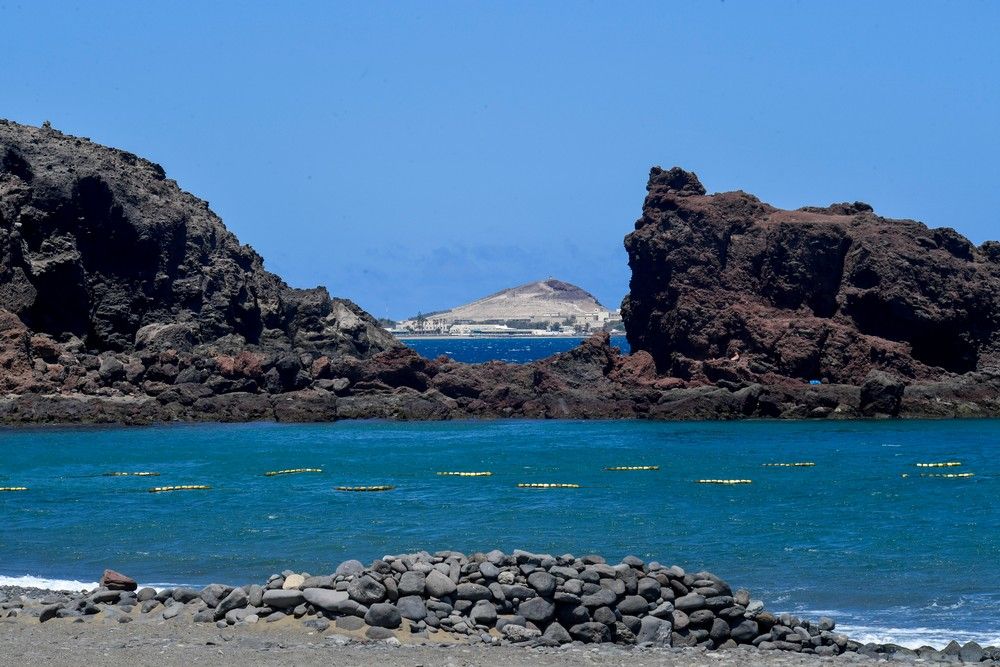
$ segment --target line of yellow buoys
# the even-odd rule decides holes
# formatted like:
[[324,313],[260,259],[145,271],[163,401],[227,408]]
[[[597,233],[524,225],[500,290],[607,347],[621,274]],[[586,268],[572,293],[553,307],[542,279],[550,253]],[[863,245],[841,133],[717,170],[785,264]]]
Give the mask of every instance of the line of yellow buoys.
[[[572,489],[581,488],[581,484],[571,483],[518,483],[516,488],[545,489]],[[350,492],[374,492],[395,490],[395,485],[371,485],[367,486],[334,486],[335,491]],[[208,490],[213,487],[206,485],[175,485],[149,488],[149,492],[154,493],[189,490]],[[462,477],[486,477],[494,475],[493,471],[437,471],[437,476]],[[603,469],[606,471],[616,472],[633,471],[660,471],[660,465],[638,465],[634,466],[610,466]],[[264,472],[267,477],[282,475],[309,473],[323,473],[322,468],[297,468]],[[752,479],[698,479],[694,482],[701,484],[734,485],[752,484]],[[144,477],[159,476],[160,472],[142,471],[113,471],[102,474],[111,477]],[[962,461],[945,461],[943,462],[922,462],[913,464],[921,468],[942,468],[962,466]],[[920,477],[939,478],[970,478],[976,476],[971,472],[963,473],[921,473]],[[814,467],[817,463],[809,461],[795,462],[762,463],[762,467]],[[0,487],[0,492],[28,491],[28,487],[18,486]],[[904,473],[900,476],[906,478],[911,475]]]
[[208,490],[213,487],[206,485],[179,485],[175,486],[153,487],[149,489],[149,493],[171,492],[175,491],[196,490]]
[[728,485],[747,484],[751,484],[753,480],[747,479],[700,479],[695,481],[700,484],[715,484]]
[[816,464],[813,462],[790,462],[788,463],[766,463],[762,464],[762,467],[814,467]]
[[140,477],[147,477],[160,476],[160,472],[147,472],[149,471],[132,472],[115,471],[103,473],[103,476],[114,477],[125,477],[129,476]]
[[335,490],[343,492],[377,492],[394,490],[396,487],[392,485],[376,485],[374,486],[339,486],[335,487]]

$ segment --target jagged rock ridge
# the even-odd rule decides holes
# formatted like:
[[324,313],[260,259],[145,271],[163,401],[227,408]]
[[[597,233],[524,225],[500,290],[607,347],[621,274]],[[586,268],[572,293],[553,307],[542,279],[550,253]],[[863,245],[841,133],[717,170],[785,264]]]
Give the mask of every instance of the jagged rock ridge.
[[324,288],[294,289],[263,268],[262,258],[228,231],[206,202],[180,190],[160,166],[124,151],[109,148],[53,130],[0,121],[0,309],[9,332],[22,323],[35,337],[30,345],[49,349],[50,362],[67,353],[191,351],[202,357],[254,349],[269,355],[351,355],[363,357],[400,345],[350,300],[332,299]]
[[708,195],[694,174],[678,169],[652,168],[642,215],[625,241],[633,277],[621,310],[632,349],[649,351],[661,372],[688,379],[739,379],[772,383],[782,378],[813,379],[860,385],[872,370],[886,371],[908,380],[931,380],[996,366],[1000,355],[1000,243],[988,242],[978,248],[952,229],[930,229],[919,222],[878,217],[869,205],[861,203],[779,210],[742,191]]

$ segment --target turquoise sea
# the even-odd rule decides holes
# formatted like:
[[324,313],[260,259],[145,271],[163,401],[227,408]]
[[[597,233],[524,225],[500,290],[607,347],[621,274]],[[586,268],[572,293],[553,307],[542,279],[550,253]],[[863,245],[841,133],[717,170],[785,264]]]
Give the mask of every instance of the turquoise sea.
[[[467,338],[443,337],[441,338],[405,338],[403,342],[425,357],[432,359],[443,355],[458,361],[468,363],[482,363],[487,361],[496,360],[512,363],[525,363],[546,357],[556,353],[567,351],[579,345],[583,339],[571,337],[535,338]],[[619,347],[624,355],[630,350],[626,336],[613,336],[611,340],[612,345]]]
[[[628,554],[713,572],[763,598],[771,610],[833,615],[853,636],[917,645],[955,638],[1000,643],[1000,460],[1000,421],[686,423],[499,421],[431,423],[346,422],[317,425],[177,425],[157,427],[0,430],[0,486],[28,486],[28,492],[0,493],[0,582],[54,580],[94,581],[105,567],[120,569],[146,583],[252,582],[286,568],[326,574],[346,557],[371,558],[410,550],[518,548],[555,553],[600,553],[614,559]],[[396,485],[395,491],[366,494],[335,492],[334,485]],[[150,494],[150,485],[209,484],[212,490]],[[577,482],[579,489],[519,490],[520,482]],[[696,484],[698,478],[748,478],[750,485],[720,486]],[[265,470],[320,467],[323,473],[264,477]],[[661,465],[657,472],[606,472],[605,466]],[[448,478],[435,472],[492,470],[492,477]],[[109,471],[157,471],[157,478],[105,477]],[[915,463],[954,460],[963,465],[941,470],[916,468]],[[920,477],[921,472],[974,472],[974,478]],[[762,463],[812,461],[814,468],[762,467]]]

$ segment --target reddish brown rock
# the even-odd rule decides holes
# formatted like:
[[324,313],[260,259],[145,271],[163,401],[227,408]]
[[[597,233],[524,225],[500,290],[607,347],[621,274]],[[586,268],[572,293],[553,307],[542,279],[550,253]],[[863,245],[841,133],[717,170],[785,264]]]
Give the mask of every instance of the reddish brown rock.
[[1000,244],[988,243],[978,248],[951,229],[929,229],[919,222],[882,218],[863,202],[782,211],[742,191],[707,195],[696,175],[677,169],[652,169],[642,216],[625,242],[633,277],[622,310],[631,347],[651,353],[661,373],[710,381],[772,381],[782,378],[861,384],[873,369],[910,379],[933,380],[987,368],[1000,361]]
[[133,591],[137,589],[137,582],[133,579],[116,571],[110,569],[106,569],[103,574],[100,581],[100,585],[111,590]]

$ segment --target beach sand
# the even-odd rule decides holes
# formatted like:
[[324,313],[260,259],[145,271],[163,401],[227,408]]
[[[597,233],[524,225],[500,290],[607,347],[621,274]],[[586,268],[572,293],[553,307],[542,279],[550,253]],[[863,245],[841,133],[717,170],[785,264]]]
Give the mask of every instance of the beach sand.
[[0,665],[76,666],[91,664],[114,666],[156,665],[186,667],[190,665],[376,665],[384,667],[503,665],[507,667],[560,667],[566,665],[592,665],[727,667],[750,665],[787,666],[830,664],[870,664],[871,658],[851,653],[833,658],[820,658],[775,651],[763,652],[747,648],[707,653],[696,649],[640,649],[606,645],[597,646],[569,645],[560,649],[458,644],[392,646],[384,642],[361,642],[333,627],[323,633],[308,630],[296,624],[263,624],[221,630],[215,626],[165,622],[122,624],[98,617],[79,624],[70,619],[54,619],[41,625],[35,618],[0,619]]

